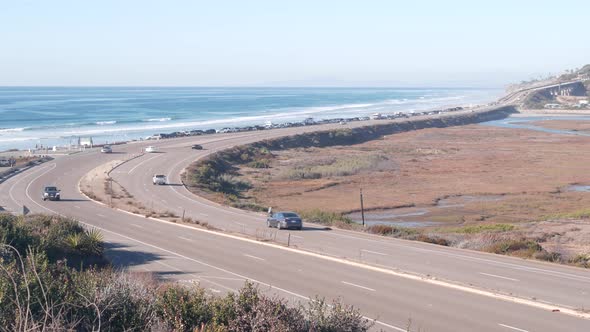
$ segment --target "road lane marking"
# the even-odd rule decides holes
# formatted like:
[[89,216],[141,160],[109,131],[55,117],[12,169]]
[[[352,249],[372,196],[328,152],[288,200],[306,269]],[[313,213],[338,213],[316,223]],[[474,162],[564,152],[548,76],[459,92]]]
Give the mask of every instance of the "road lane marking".
[[217,279],[221,280],[236,281],[244,281],[244,279],[240,278],[221,277],[212,276],[201,276],[201,278],[206,279]]
[[504,279],[512,281],[519,281],[518,279],[508,278],[510,277],[505,277],[497,275],[491,274],[480,272],[479,273],[479,274],[488,276],[497,278]]
[[515,327],[512,326],[499,323],[498,324],[498,325],[506,328],[521,332],[528,332],[530,331],[526,330]]
[[135,227],[142,228],[144,227],[133,223],[129,224]]
[[304,237],[296,235],[291,234],[291,237],[295,238],[304,239]]
[[209,215],[204,213],[200,213],[200,215],[205,216],[209,216]]
[[12,193],[17,184],[18,184],[23,180],[28,177],[37,173],[47,168],[48,166],[49,165],[44,165],[44,166],[29,173],[19,178],[14,182],[10,188],[9,193],[9,195],[13,202],[18,206],[20,206],[22,202],[20,203],[15,199]]
[[186,241],[193,242],[194,242],[194,241],[188,238],[182,236],[178,236],[178,238],[179,238]]
[[139,163],[131,169],[128,173],[129,174],[133,173],[133,171],[143,164],[162,155],[164,154],[160,154],[153,157],[147,159]]
[[80,206],[74,205],[75,208],[80,209]]
[[[353,262],[342,258],[328,256],[313,252],[307,252],[291,248],[286,248],[270,243],[263,243],[253,240],[209,230],[199,229],[184,225],[178,224],[170,224],[169,222],[155,218],[149,218],[150,219],[162,223],[179,227],[183,227],[197,231],[235,239],[247,242],[255,243],[265,246],[274,247],[283,250],[297,252],[301,254],[338,262],[352,266],[360,267],[366,269],[415,280],[463,291],[468,293],[477,294],[510,302],[524,304],[534,307],[544,309],[554,309],[560,305],[550,305],[531,300],[516,297],[511,295],[507,295],[455,284],[434,279],[426,279],[423,277],[394,271],[387,267],[378,267],[360,263]],[[386,242],[382,239],[381,240],[364,238],[357,236],[348,236],[341,234],[332,234],[337,236],[346,237],[391,245],[395,247],[399,247],[407,242],[406,240],[401,244]],[[462,255],[455,255],[444,252],[442,253],[451,256],[456,256],[460,258],[479,260],[509,266],[515,268],[517,264],[509,264],[489,259],[484,259]],[[571,308],[562,306],[558,309],[563,313],[577,317],[590,318],[590,314],[581,313]],[[182,197],[187,200],[201,204],[207,207],[214,205],[221,207],[221,205],[210,202],[208,206],[195,199],[185,196],[174,190]],[[588,279],[584,277],[566,273],[536,268],[528,268],[532,270],[552,272],[563,275]],[[131,238],[125,236],[121,234],[116,233],[115,234],[143,244],[165,251],[170,252],[169,250],[159,247]],[[439,254],[439,251],[417,248],[411,248],[417,251],[430,251]],[[308,299],[300,295],[275,287],[275,289],[281,290],[295,296]],[[194,259],[172,252],[182,258],[194,261]],[[132,215],[139,216],[124,210],[118,209],[118,211]],[[249,214],[242,214],[238,214],[243,217],[255,217]],[[184,188],[188,195],[194,198],[194,195]],[[93,201],[97,204],[105,206],[104,203]],[[43,206],[38,205],[47,210],[53,211]],[[224,210],[232,214],[233,211]],[[115,233],[110,231],[104,229],[104,231]],[[260,283],[254,279],[248,279]],[[377,322],[381,325],[387,325]]]
[[374,251],[369,250],[361,249],[362,252],[372,253],[373,254],[385,256],[389,256],[388,254]]
[[[394,243],[393,240],[384,238],[384,239],[367,238],[363,237],[340,234],[333,232],[325,232],[326,235],[331,236],[347,238],[366,241],[394,247],[403,247],[403,248],[419,252],[425,252],[435,254],[441,256],[453,257],[467,261],[479,261],[490,265],[507,267],[515,270],[528,271],[533,271],[555,277],[561,277],[573,280],[582,281],[590,281],[590,277],[583,276],[540,268],[523,266],[518,264],[502,262],[498,259],[504,259],[506,258],[492,257],[495,259],[483,258],[450,252],[446,252],[454,249],[452,248],[431,249],[416,247],[419,246],[425,246],[430,244],[424,243],[417,243],[414,241],[399,239],[395,239],[396,242],[403,242],[401,243]],[[339,229],[337,230],[340,232],[354,233],[354,231]],[[486,253],[478,252],[473,255],[483,255]],[[406,243],[412,245],[410,246],[406,245]],[[464,249],[456,249],[460,251]]]
[[265,261],[265,259],[255,256],[247,254],[243,254],[244,256],[258,260]]
[[[421,276],[394,271],[389,267],[381,267],[359,263],[340,258],[314,252],[309,252],[291,248],[284,247],[276,244],[258,241],[217,231],[202,229],[180,224],[171,224],[167,221],[161,219],[149,217],[148,219],[172,226],[181,227],[195,231],[201,232],[242,241],[275,248],[317,258],[374,271],[440,286],[479,295],[502,300],[509,302],[522,304],[541,309],[548,310],[559,309],[561,313],[581,318],[590,319],[590,314],[583,313],[563,305],[555,305],[513,296],[455,284],[435,279],[426,279]],[[172,253],[182,258],[197,262],[196,260],[154,245],[149,244],[136,239],[130,238],[124,235],[103,229],[104,230],[140,243],[149,246]],[[303,296],[275,286],[269,285],[252,278],[247,279],[277,289],[294,296],[298,296],[305,299],[310,299]],[[388,324],[377,321],[377,324],[401,331],[407,331]],[[138,217],[142,217],[125,210],[116,209],[121,212]],[[106,206],[105,203],[94,201],[96,204]],[[243,277],[235,273],[229,272],[235,275]],[[202,265],[207,263],[200,262]]]
[[375,292],[377,290],[367,287],[363,286],[348,282],[344,281],[341,281],[341,283],[352,286],[367,290]]
[[97,216],[104,218],[106,218],[106,216],[101,214],[97,214]]

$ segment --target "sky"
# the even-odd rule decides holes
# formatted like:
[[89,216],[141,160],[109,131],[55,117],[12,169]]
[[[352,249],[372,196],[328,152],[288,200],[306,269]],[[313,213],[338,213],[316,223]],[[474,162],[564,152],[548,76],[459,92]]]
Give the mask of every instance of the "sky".
[[16,0],[0,0],[0,85],[5,86],[462,86],[495,87],[590,64],[590,1],[571,0],[566,2],[538,0],[447,1],[345,0],[288,0],[194,1],[106,0],[97,1],[61,0],[42,1]]

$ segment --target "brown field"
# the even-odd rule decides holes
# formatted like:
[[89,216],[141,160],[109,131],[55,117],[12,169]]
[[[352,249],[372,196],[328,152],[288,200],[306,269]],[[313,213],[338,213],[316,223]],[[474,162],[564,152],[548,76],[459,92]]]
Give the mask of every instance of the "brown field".
[[[584,220],[590,216],[590,192],[568,191],[571,184],[590,184],[590,155],[587,151],[590,137],[552,134],[527,130],[500,128],[476,125],[458,127],[425,129],[393,135],[359,145],[275,151],[269,168],[253,168],[242,165],[239,171],[254,187],[242,196],[261,205],[281,209],[301,211],[319,210],[352,214],[353,219],[359,219],[354,212],[360,210],[359,189],[363,188],[367,218],[384,214],[398,225],[421,226],[420,222],[429,221],[422,230],[449,239],[453,245],[480,249],[499,240],[534,237],[546,250],[557,250],[566,257],[589,252],[590,223]],[[470,242],[474,233],[488,233],[486,229],[471,229],[473,225],[491,225],[493,233],[497,231],[493,225],[500,224],[516,225],[503,235],[479,240],[477,246]],[[542,123],[559,129],[590,128],[590,123],[583,123],[550,120]]]

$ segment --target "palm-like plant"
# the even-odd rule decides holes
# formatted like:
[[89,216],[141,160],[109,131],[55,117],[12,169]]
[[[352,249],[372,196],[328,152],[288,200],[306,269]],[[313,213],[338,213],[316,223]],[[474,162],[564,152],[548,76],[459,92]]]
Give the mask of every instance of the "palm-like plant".
[[97,229],[93,228],[85,231],[84,236],[84,248],[88,253],[101,254],[103,250],[103,234]]

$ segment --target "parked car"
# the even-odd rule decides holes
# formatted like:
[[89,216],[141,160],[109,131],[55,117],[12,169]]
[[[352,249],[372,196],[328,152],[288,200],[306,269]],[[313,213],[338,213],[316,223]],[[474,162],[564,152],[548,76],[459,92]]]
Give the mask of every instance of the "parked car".
[[145,148],[145,152],[148,153],[154,153],[158,151],[156,147],[154,146],[149,146]]
[[267,227],[275,227],[279,229],[293,229],[302,230],[302,221],[300,217],[296,213],[290,212],[276,212],[271,215],[267,220]]
[[112,149],[111,146],[107,145],[104,145],[101,149],[101,153],[112,153]]
[[43,201],[50,200],[54,200],[59,201],[60,199],[60,191],[57,187],[53,186],[46,186],[43,191],[42,198]]
[[167,183],[167,179],[165,175],[154,175],[152,181],[154,186],[155,185],[166,185]]
[[191,148],[195,150],[202,150],[203,148],[203,146],[198,144],[193,144]]

